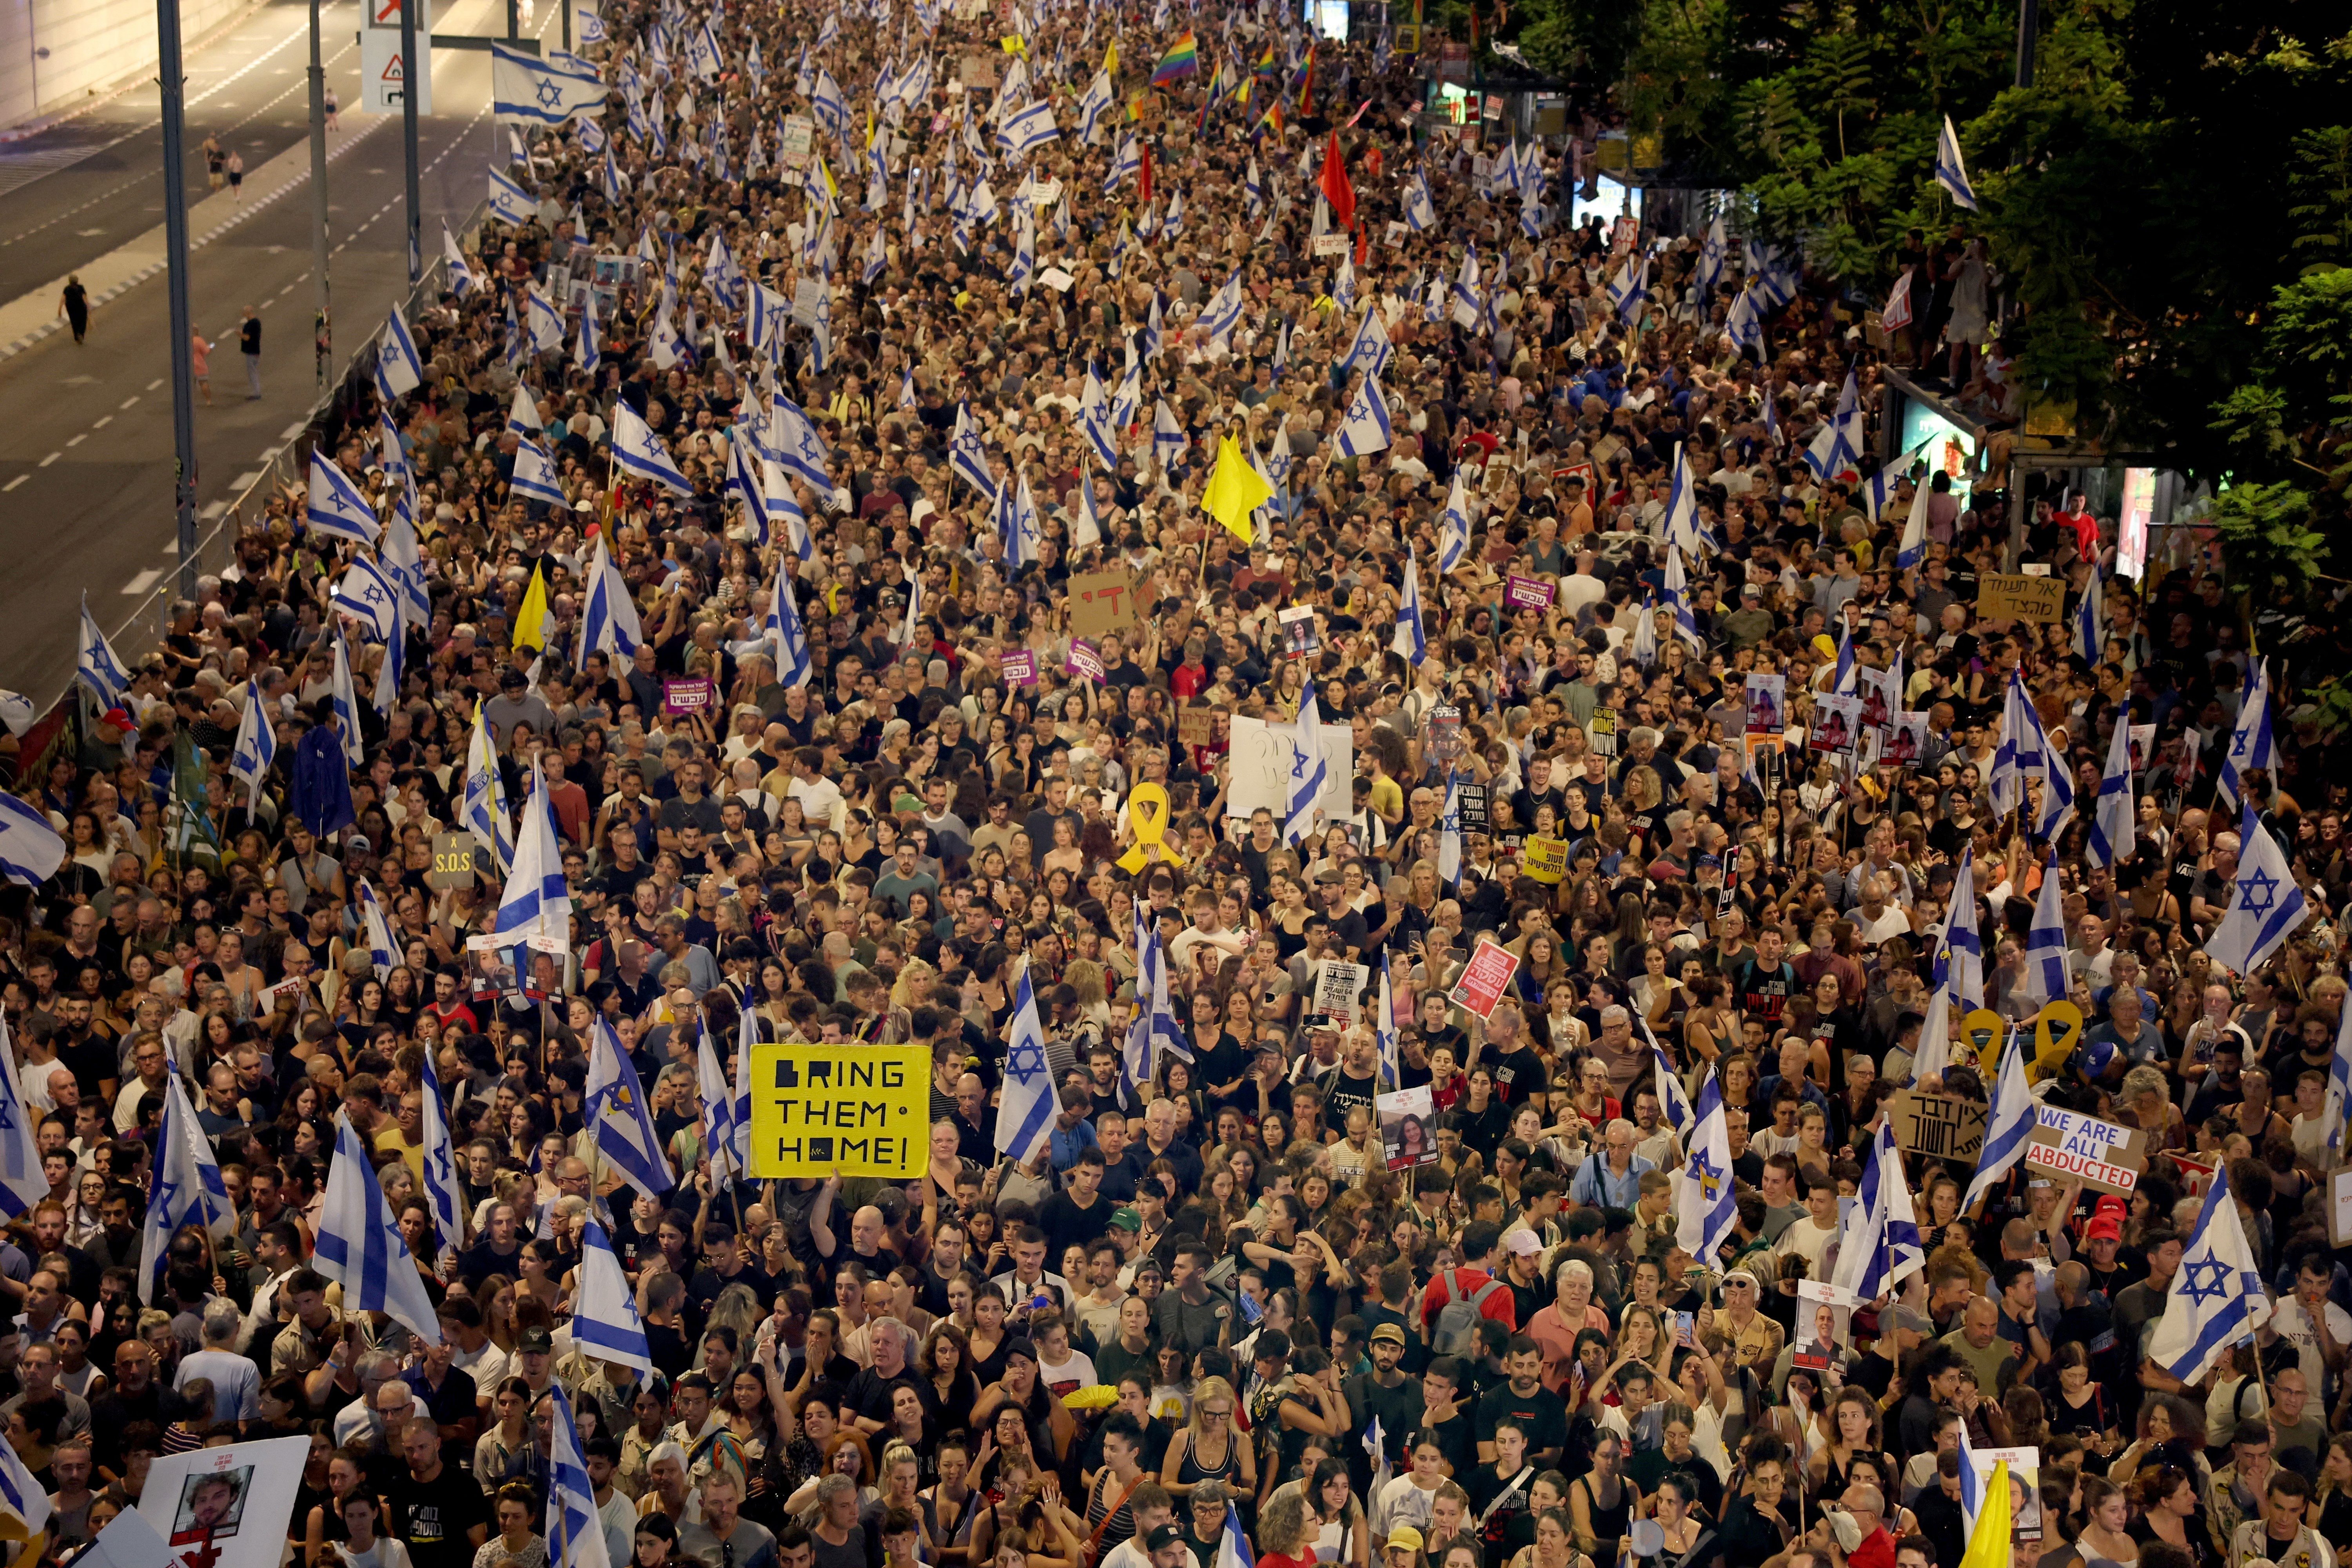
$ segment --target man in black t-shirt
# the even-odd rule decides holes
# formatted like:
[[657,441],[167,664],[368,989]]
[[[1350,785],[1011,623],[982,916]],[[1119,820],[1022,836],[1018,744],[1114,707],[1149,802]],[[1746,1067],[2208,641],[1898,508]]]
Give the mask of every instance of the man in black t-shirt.
[[1316,1084],[1323,1095],[1326,1125],[1345,1129],[1349,1110],[1360,1106],[1371,1112],[1378,1091],[1377,1047],[1374,1040],[1360,1032],[1350,1040],[1340,1065],[1317,1078]]
[[470,1568],[477,1551],[489,1538],[491,1517],[487,1497],[470,1479],[453,1472],[443,1462],[440,1431],[429,1418],[415,1417],[402,1427],[401,1443],[410,1473],[386,1487],[386,1533],[404,1542],[413,1568]]
[[1795,968],[1784,961],[1785,939],[1779,928],[1767,926],[1757,934],[1756,955],[1739,967],[1733,979],[1734,1002],[1743,1014],[1770,1025],[1779,1023],[1790,997],[1797,993],[1799,984]]

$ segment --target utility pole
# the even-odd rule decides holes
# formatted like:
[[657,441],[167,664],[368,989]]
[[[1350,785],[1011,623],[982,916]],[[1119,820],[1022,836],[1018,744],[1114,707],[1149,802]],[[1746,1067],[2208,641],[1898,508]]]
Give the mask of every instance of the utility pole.
[[192,338],[187,274],[189,258],[184,146],[184,89],[178,0],[157,0],[159,65],[169,308],[175,458],[173,492],[181,598],[194,599],[198,574],[194,500],[197,468],[194,424]]
[[400,24],[403,68],[403,110],[404,145],[408,279],[413,288],[421,276],[421,217],[417,70],[416,0],[400,0]]
[[321,47],[320,0],[311,0],[309,78],[315,292],[317,302],[317,374],[322,387],[328,375],[331,355],[329,351],[331,327],[328,233],[330,218],[327,174],[325,89]]
[[2035,72],[2035,51],[2038,31],[2039,0],[2020,0],[2019,27],[2016,50],[2015,85],[2021,89],[2033,86]]

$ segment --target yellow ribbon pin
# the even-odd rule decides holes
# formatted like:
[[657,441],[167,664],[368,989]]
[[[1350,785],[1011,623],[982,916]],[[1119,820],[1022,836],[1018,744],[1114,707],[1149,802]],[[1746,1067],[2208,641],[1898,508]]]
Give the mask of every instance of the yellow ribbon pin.
[[1132,875],[1139,874],[1150,862],[1146,848],[1156,849],[1160,859],[1179,868],[1187,863],[1183,856],[1165,841],[1170,821],[1170,800],[1163,785],[1148,782],[1136,784],[1129,795],[1129,817],[1137,841],[1117,864]]

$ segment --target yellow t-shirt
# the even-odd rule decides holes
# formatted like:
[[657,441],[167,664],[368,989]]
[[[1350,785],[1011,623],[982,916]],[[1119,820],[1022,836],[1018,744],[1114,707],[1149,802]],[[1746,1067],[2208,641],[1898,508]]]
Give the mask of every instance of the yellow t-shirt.
[[1391,821],[1402,816],[1405,806],[1405,798],[1401,786],[1392,777],[1383,774],[1375,777],[1370,791],[1370,804],[1372,809]]

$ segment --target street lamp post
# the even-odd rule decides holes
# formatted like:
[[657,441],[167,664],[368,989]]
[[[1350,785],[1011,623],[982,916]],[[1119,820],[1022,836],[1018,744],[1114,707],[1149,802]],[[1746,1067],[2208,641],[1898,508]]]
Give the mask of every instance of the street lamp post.
[[178,0],[157,0],[161,113],[173,416],[174,457],[173,497],[181,598],[194,599],[198,574],[195,525],[196,457],[194,428],[192,335],[187,273],[189,257],[184,141],[184,88]]
[[421,223],[416,16],[418,0],[400,0],[400,24],[403,66],[403,107],[404,146],[408,279],[413,287],[421,276]]
[[331,220],[327,180],[325,87],[321,47],[320,0],[310,0],[309,86],[310,95],[311,187],[315,291],[317,302],[317,374],[322,387],[329,374],[331,333],[331,330],[328,233]]

